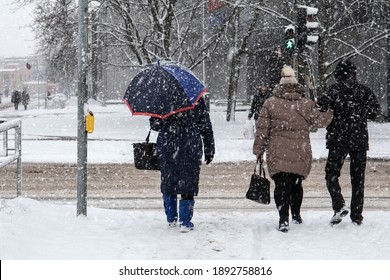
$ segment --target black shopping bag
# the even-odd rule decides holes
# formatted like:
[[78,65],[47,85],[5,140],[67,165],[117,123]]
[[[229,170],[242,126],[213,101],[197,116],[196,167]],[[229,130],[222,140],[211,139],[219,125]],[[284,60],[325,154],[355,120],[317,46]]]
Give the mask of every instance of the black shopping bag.
[[134,160],[135,168],[142,170],[159,170],[159,162],[158,158],[157,153],[156,143],[150,143],[149,140],[150,135],[151,131],[149,131],[148,135],[145,141],[145,142],[138,143],[134,143],[133,145],[134,155]]
[[[246,198],[255,202],[263,204],[269,204],[270,202],[270,182],[266,177],[264,168],[262,164],[260,165],[259,174],[256,173],[256,167],[258,163],[258,160],[257,162],[254,171],[254,172],[251,177],[249,188],[246,194]],[[262,171],[263,175],[262,177],[261,173]]]

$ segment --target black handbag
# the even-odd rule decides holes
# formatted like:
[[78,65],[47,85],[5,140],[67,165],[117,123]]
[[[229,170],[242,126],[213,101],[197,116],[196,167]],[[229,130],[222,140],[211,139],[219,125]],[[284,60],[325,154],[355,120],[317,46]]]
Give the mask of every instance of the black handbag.
[[[265,171],[263,165],[261,164],[260,163],[259,174],[256,173],[256,167],[259,162],[259,158],[255,164],[254,172],[251,177],[249,188],[246,194],[246,198],[255,202],[263,204],[269,204],[270,202],[270,182],[266,177]],[[260,174],[263,173],[263,176]]]
[[150,136],[151,130],[150,130],[146,138],[145,142],[138,143],[134,143],[133,145],[134,155],[134,161],[135,167],[136,169],[145,170],[160,170],[159,166],[159,162],[158,158],[157,153],[156,143],[152,143],[148,141]]

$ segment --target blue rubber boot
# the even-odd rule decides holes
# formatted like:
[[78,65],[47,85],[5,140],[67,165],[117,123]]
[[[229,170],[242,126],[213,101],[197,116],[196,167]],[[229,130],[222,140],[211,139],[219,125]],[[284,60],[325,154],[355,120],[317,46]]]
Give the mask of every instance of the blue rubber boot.
[[195,200],[194,199],[184,200],[182,198],[179,202],[179,211],[180,227],[180,231],[183,232],[187,232],[191,230],[193,230],[194,226],[191,220],[193,216],[193,210],[195,202]]
[[177,195],[167,195],[163,194],[163,199],[165,212],[167,217],[168,224],[171,228],[172,227],[176,226],[177,222],[178,215],[177,210]]

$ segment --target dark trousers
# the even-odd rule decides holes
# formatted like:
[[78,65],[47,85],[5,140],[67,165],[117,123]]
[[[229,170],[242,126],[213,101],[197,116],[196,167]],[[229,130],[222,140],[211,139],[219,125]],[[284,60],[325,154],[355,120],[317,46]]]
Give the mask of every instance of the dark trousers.
[[345,201],[341,192],[341,188],[339,182],[340,172],[348,153],[350,157],[350,173],[352,189],[352,194],[350,210],[351,212],[350,216],[353,221],[360,221],[363,219],[362,215],[364,200],[364,193],[365,173],[367,156],[365,150],[361,151],[344,151],[336,149],[330,149],[325,169],[327,187],[331,197],[333,210],[337,212],[345,205]]
[[299,216],[303,198],[303,192],[302,183],[303,177],[297,174],[281,172],[276,174],[272,178],[275,183],[274,199],[278,210],[281,221],[289,221],[289,210],[291,207],[291,213],[293,218]]

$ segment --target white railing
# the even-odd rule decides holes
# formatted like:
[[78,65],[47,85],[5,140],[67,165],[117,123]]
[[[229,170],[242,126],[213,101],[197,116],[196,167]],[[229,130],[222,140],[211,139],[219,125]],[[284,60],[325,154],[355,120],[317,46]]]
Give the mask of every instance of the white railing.
[[15,161],[16,159],[17,165],[17,196],[20,196],[22,192],[22,172],[21,149],[21,120],[19,119],[12,120],[0,119],[0,131],[3,135],[3,147],[0,151],[0,168],[1,168]]

